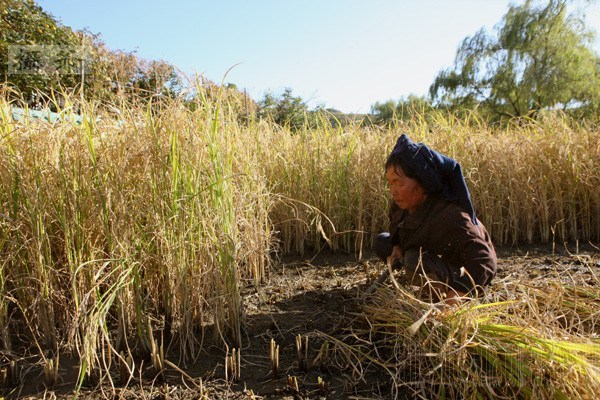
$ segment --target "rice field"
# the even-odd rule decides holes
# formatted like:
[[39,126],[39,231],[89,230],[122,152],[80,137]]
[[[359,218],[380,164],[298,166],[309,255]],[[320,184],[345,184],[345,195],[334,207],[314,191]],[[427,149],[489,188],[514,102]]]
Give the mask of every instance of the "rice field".
[[[42,368],[48,388],[54,386],[61,356],[78,358],[78,388],[93,381],[114,384],[116,370],[130,379],[141,358],[159,372],[167,367],[170,349],[176,349],[180,366],[198,359],[209,344],[236,349],[244,347],[244,288],[264,284],[281,256],[297,257],[331,251],[365,258],[376,235],[387,227],[387,191],[383,178],[383,162],[401,132],[461,161],[478,215],[498,245],[524,243],[597,243],[600,239],[600,131],[595,126],[550,115],[541,121],[501,128],[487,125],[474,117],[467,121],[440,114],[430,124],[421,119],[387,128],[352,126],[333,128],[324,123],[319,128],[292,133],[263,120],[239,121],[233,107],[218,97],[201,96],[194,108],[177,99],[152,106],[114,106],[67,103],[61,110],[63,121],[13,120],[6,97],[0,98],[0,297],[0,343],[3,383],[13,387],[26,369]],[[431,373],[432,391],[445,389],[448,397],[469,387],[449,388],[441,384],[449,373],[470,374],[466,361],[491,363],[507,394],[537,393],[536,369],[515,378],[513,345],[528,350],[526,364],[544,370],[555,367],[576,381],[585,376],[586,393],[560,386],[560,394],[589,393],[598,388],[597,292],[584,301],[582,292],[564,287],[528,290],[518,302],[508,295],[449,316],[432,315],[412,337],[388,329],[384,323],[370,323],[374,333],[382,332],[381,346],[391,346],[391,359],[371,361],[387,368],[394,383],[403,379],[389,362],[402,359],[415,341],[428,339],[428,352],[439,354],[442,362],[459,362],[453,371],[445,367]],[[371,306],[398,312],[387,316],[396,327],[413,321],[426,307],[405,294],[385,293]],[[559,327],[543,336],[528,324],[565,315],[595,321],[574,339],[569,331]],[[564,295],[566,303],[587,304],[587,308],[532,311],[532,298],[552,297],[555,290]],[[419,369],[436,358],[420,354],[408,359]],[[508,313],[521,315],[508,323],[501,316]],[[76,123],[74,109],[82,109],[82,122]],[[546,339],[551,341],[556,357],[550,357]],[[378,319],[378,308],[364,311]],[[446,356],[450,340],[457,350]],[[500,351],[490,345],[508,343]],[[13,372],[18,361],[22,373]],[[436,318],[443,322],[428,328]]]

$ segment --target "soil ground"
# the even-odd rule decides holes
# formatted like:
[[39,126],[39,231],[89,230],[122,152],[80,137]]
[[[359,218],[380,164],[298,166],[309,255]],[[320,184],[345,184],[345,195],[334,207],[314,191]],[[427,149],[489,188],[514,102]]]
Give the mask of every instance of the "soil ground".
[[[208,346],[196,361],[183,366],[176,358],[166,357],[184,371],[167,366],[163,378],[153,379],[144,375],[131,381],[128,386],[84,388],[79,398],[142,399],[200,399],[202,394],[198,384],[202,378],[203,391],[208,399],[360,399],[386,398],[389,391],[386,376],[370,376],[361,386],[350,386],[345,378],[348,372],[334,367],[315,367],[313,363],[323,343],[320,332],[333,336],[351,320],[353,313],[360,311],[360,297],[385,266],[369,255],[358,262],[350,255],[319,255],[310,259],[297,260],[286,259],[272,267],[267,285],[245,287],[243,293],[245,317],[239,382],[228,382],[225,378],[225,350],[218,346]],[[534,283],[550,279],[558,279],[579,284],[597,284],[600,273],[600,252],[597,247],[589,246],[575,255],[575,249],[561,249],[560,255],[547,248],[499,249],[499,271],[495,280],[496,284],[512,280]],[[20,387],[4,393],[5,398],[72,398],[75,376],[62,378],[52,390],[45,389],[40,373]],[[296,339],[299,334],[308,344],[308,368],[299,368],[296,352]],[[269,356],[272,339],[279,347],[279,368],[275,376]],[[69,368],[76,371],[75,365],[61,367],[61,374]],[[183,371],[195,380],[184,378]]]

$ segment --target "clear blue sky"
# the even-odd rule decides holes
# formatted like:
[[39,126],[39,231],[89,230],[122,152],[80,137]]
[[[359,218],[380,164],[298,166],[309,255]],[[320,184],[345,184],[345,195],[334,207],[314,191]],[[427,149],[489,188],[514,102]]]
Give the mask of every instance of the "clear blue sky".
[[[199,0],[117,0],[37,0],[38,4],[65,24],[75,29],[87,28],[94,33],[99,33],[109,48],[136,52],[138,56],[148,59],[164,59],[188,74],[199,73],[217,83],[222,81],[227,70],[237,64],[225,79],[248,92],[257,101],[268,89],[278,96],[287,86],[313,106],[320,104],[347,112],[369,112],[372,104],[413,94],[425,95],[439,70],[451,66],[459,43],[482,27],[491,29],[507,11],[510,0]],[[588,7],[586,22],[589,28],[600,30],[600,4],[596,3]]]

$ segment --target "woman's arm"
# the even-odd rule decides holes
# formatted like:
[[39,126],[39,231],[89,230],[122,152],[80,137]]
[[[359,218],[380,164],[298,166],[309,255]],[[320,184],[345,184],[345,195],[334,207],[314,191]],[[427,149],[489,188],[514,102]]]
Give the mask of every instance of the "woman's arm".
[[457,206],[451,205],[439,216],[436,227],[440,228],[432,231],[433,241],[438,247],[443,259],[448,265],[452,266],[449,271],[451,272],[452,290],[445,289],[447,299],[454,303],[458,297],[462,297],[466,294],[476,295],[472,292],[489,284],[496,271],[496,252],[482,223],[474,224],[467,213],[463,211]]

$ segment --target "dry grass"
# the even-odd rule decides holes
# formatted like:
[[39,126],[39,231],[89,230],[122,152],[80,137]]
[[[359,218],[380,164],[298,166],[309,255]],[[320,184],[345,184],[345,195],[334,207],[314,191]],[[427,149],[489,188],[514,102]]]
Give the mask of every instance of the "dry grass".
[[[109,354],[116,358],[121,352],[140,351],[150,353],[154,345],[153,328],[176,339],[185,360],[195,357],[202,346],[204,327],[212,324],[215,335],[235,344],[240,343],[241,303],[238,286],[243,280],[263,281],[268,266],[272,232],[268,218],[270,199],[265,179],[249,166],[239,162],[238,149],[245,149],[239,130],[223,129],[220,105],[207,103],[193,113],[177,103],[170,104],[168,112],[122,109],[119,123],[112,118],[88,119],[81,125],[66,123],[51,124],[38,121],[13,122],[4,102],[0,162],[0,201],[3,211],[0,249],[2,256],[0,291],[4,299],[0,327],[5,339],[19,332],[22,341],[36,343],[39,353],[64,351],[79,353],[82,360],[82,379],[110,365]],[[99,115],[99,111],[90,103],[84,115]],[[11,352],[11,342],[4,339],[3,348]]]
[[444,308],[421,301],[408,287],[385,288],[377,292],[372,302],[365,305],[347,331],[347,336],[334,338],[324,335],[325,339],[335,343],[336,362],[351,371],[357,385],[368,372],[380,371],[388,374],[391,385],[391,395],[395,398],[492,398],[595,399],[600,388],[600,283],[597,278],[589,284],[567,285],[563,282],[550,280],[543,284],[529,285],[514,281],[497,283],[483,299],[470,301],[455,309]]

